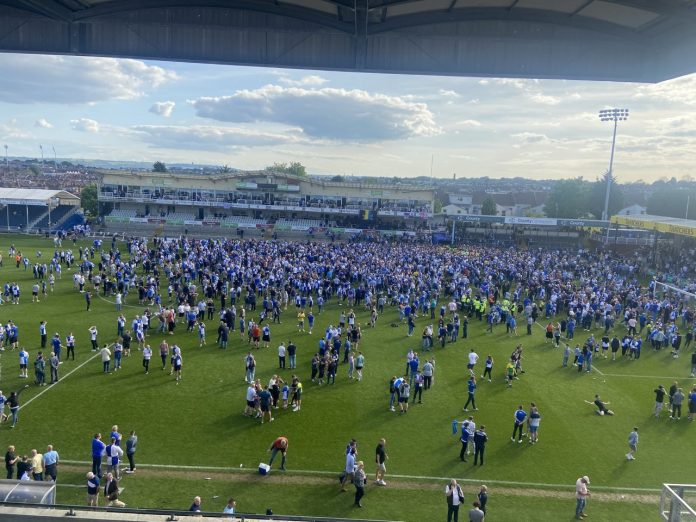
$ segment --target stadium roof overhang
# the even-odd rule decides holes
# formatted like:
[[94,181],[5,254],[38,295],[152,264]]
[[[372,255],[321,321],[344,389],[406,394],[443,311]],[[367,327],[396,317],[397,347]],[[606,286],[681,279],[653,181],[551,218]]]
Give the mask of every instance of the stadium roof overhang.
[[696,71],[696,0],[0,0],[0,51],[111,56],[280,67],[422,74],[580,79],[655,82]]
[[696,220],[692,220],[652,215],[621,216],[617,215],[611,218],[611,223],[637,228],[692,237],[696,237]]
[[80,198],[66,191],[60,190],[33,189],[11,188],[0,188],[0,204],[5,205],[15,204],[16,205],[37,205],[56,206],[61,205],[80,206]]

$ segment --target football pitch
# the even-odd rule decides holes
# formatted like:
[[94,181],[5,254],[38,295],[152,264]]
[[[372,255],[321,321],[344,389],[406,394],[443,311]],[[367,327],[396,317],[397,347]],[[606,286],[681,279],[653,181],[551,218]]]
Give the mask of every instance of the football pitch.
[[[125,437],[133,429],[138,433],[137,472],[122,479],[123,501],[130,507],[187,509],[194,495],[202,496],[204,511],[220,512],[231,495],[236,498],[239,512],[260,513],[270,507],[278,514],[417,521],[445,518],[444,488],[451,477],[462,482],[468,509],[482,483],[489,487],[488,520],[570,520],[574,514],[574,482],[584,474],[591,478],[588,512],[594,520],[656,520],[661,483],[692,483],[695,461],[693,425],[684,417],[678,422],[652,416],[655,387],[678,381],[686,393],[696,381],[690,378],[690,352],[674,360],[666,349],[655,353],[645,345],[639,361],[596,359],[591,374],[561,367],[562,350],[545,343],[543,326],[535,325],[532,335],[507,336],[503,324],[486,334],[484,321],[470,320],[468,338],[422,355],[436,358],[434,386],[424,392],[422,404],[412,404],[407,414],[389,411],[389,379],[405,372],[407,350],[421,351],[420,333],[431,318],[418,317],[413,337],[408,337],[406,325],[399,322],[397,308],[387,307],[374,329],[367,327],[369,313],[361,304],[354,309],[364,330],[359,350],[366,356],[363,381],[348,380],[347,365],[340,364],[335,384],[319,386],[310,381],[310,361],[328,324],[337,324],[341,308],[334,299],[317,315],[313,334],[298,332],[292,304],[272,328],[271,347],[254,350],[257,364],[256,376],[265,384],[276,373],[288,382],[293,372],[303,381],[302,411],[274,410],[275,421],[265,423],[243,416],[246,390],[244,360],[250,344],[233,331],[226,351],[215,346],[217,320],[207,321],[207,346],[198,347],[198,335],[179,324],[173,337],[151,332],[147,341],[155,351],[148,376],[144,372],[136,342],[121,371],[104,374],[98,353],[90,351],[88,327],[97,325],[101,344],[115,341],[117,312],[112,297],[93,294],[92,309],[88,313],[83,295],[73,289],[72,272],[65,269],[53,292],[36,304],[31,302],[32,271],[14,267],[6,252],[12,243],[34,262],[39,249],[46,263],[54,251],[52,239],[0,235],[2,283],[16,281],[22,289],[21,304],[0,306],[0,321],[18,324],[20,345],[30,351],[29,379],[19,379],[18,354],[7,349],[0,357],[0,383],[5,396],[29,383],[22,395],[18,427],[0,426],[2,445],[15,444],[19,456],[52,443],[60,455],[58,502],[84,504],[84,473],[90,469],[92,436],[99,431],[106,437],[115,423]],[[57,331],[63,340],[71,330],[77,338],[75,359],[60,365],[60,383],[40,388],[34,385],[32,363],[39,348],[39,321],[47,321],[49,338]],[[354,509],[352,493],[340,493],[337,477],[344,465],[346,443],[357,438],[359,460],[364,460],[369,480],[363,509]],[[485,424],[489,439],[484,467],[459,461],[460,438],[452,433],[452,422],[473,414],[477,425]],[[512,442],[513,414],[519,404],[527,408],[535,401],[542,415],[538,444]],[[479,379],[475,412],[462,412],[467,395],[467,355],[472,347],[481,357],[476,369],[480,376],[487,353],[494,357],[493,383]],[[286,473],[274,469],[267,478],[255,473],[259,463],[268,461],[267,447],[280,434],[289,437]],[[157,348],[163,337],[183,348],[183,380],[178,383],[160,364]],[[504,366],[517,343],[524,345],[523,374],[508,389],[504,379]],[[381,437],[387,439],[387,487],[374,486],[374,448]],[[298,347],[297,370],[278,369],[277,345],[292,340]],[[626,461],[627,437],[633,426],[639,426],[640,442],[635,461]],[[599,393],[617,415],[602,418],[586,403]],[[132,291],[123,308],[128,323],[145,309]],[[90,245],[92,241],[63,242],[64,249]],[[575,342],[582,342],[589,333],[578,330]],[[624,326],[616,325],[617,335],[624,335]]]

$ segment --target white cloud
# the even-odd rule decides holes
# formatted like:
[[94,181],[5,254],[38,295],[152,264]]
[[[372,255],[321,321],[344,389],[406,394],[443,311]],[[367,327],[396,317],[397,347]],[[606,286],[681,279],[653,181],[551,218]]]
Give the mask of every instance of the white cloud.
[[316,75],[308,75],[298,80],[294,80],[284,76],[279,79],[279,81],[287,85],[294,86],[306,86],[304,87],[320,86],[328,82],[328,80],[320,76]]
[[175,106],[175,102],[171,101],[166,101],[162,102],[156,102],[150,107],[149,112],[158,115],[165,117],[170,117]]
[[489,80],[485,79],[482,79],[478,81],[478,84],[484,86],[488,85],[490,83]]
[[633,98],[641,99],[640,98],[656,99],[669,102],[690,105],[696,105],[696,74],[689,75],[655,84],[639,86]]
[[598,116],[598,112],[593,112],[586,111],[582,112],[573,113],[565,117],[565,121],[572,122],[595,123],[599,120]]
[[527,96],[531,101],[535,103],[554,106],[559,104],[561,102],[560,98],[553,96],[547,95],[540,93],[534,93]]
[[468,119],[460,121],[459,121],[454,125],[457,127],[480,127],[483,125],[480,121],[472,119]]
[[112,99],[130,100],[143,96],[146,92],[177,79],[176,73],[163,67],[150,65],[138,60],[95,57],[4,54],[0,55],[0,70],[4,71],[0,79],[0,99],[7,103],[23,104],[38,103],[58,103],[79,104],[90,103]]
[[550,143],[556,141],[543,134],[529,132],[525,132],[517,133],[511,135],[511,137],[515,138],[523,144],[528,144]]
[[305,139],[299,130],[295,129],[285,133],[279,133],[263,132],[253,129],[217,126],[194,125],[190,126],[166,125],[140,125],[131,127],[131,133],[153,146],[171,149],[204,150],[228,150],[232,149],[286,144],[301,143]]
[[529,123],[529,127],[544,128],[557,128],[561,126],[561,122],[549,120],[550,121],[541,120],[543,121],[533,121]]
[[406,158],[402,155],[387,153],[383,153],[378,156],[385,159],[386,161],[399,163],[409,165],[413,163],[412,161]]
[[272,122],[301,128],[306,135],[313,138],[362,142],[402,139],[418,136],[432,136],[442,133],[426,103],[414,102],[401,97],[363,91],[331,88],[311,89],[267,85],[258,89],[237,91],[231,96],[205,97],[190,101],[198,116],[221,121],[245,123],[260,122]]
[[440,88],[439,93],[442,97],[454,99],[461,97],[458,93],[452,90],[441,89]]
[[53,124],[51,124],[48,120],[44,118],[37,119],[34,125],[36,127],[44,128],[48,129],[53,128]]
[[95,120],[87,118],[80,118],[76,119],[70,120],[71,127],[76,131],[92,133],[100,133],[100,124]]
[[[533,80],[529,80],[513,78],[500,78],[495,80],[496,85],[508,86],[512,86],[516,88],[521,90],[526,88],[529,84],[533,82]],[[485,83],[481,85],[486,85]]]
[[27,139],[32,137],[31,135],[19,127],[15,118],[13,118],[6,124],[0,124],[0,139]]

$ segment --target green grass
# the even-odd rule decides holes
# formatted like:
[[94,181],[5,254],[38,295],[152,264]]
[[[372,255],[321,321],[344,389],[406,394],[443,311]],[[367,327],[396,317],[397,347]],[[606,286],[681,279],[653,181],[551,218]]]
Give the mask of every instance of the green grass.
[[[533,336],[508,337],[500,326],[493,334],[484,334],[484,324],[471,320],[469,339],[433,351],[437,364],[434,387],[405,416],[387,411],[389,377],[404,371],[406,350],[420,347],[419,329],[427,320],[418,319],[415,337],[407,338],[405,326],[392,328],[398,313],[390,308],[379,320],[377,328],[365,330],[360,347],[366,357],[365,378],[361,383],[347,380],[345,367],[341,365],[335,386],[318,387],[309,381],[310,360],[326,324],[337,322],[339,310],[335,303],[318,316],[314,335],[296,333],[293,310],[284,313],[282,325],[272,325],[272,348],[257,350],[257,377],[266,382],[277,370],[276,344],[292,338],[298,346],[298,374],[305,384],[302,412],[278,411],[274,422],[262,424],[242,416],[245,394],[243,357],[249,345],[235,332],[226,351],[214,346],[216,321],[208,323],[208,347],[198,348],[197,335],[179,330],[167,339],[183,347],[184,379],[179,385],[152,360],[150,375],[144,375],[137,347],[118,374],[104,375],[97,357],[52,388],[31,388],[22,395],[23,404],[39,393],[46,392],[22,410],[19,425],[12,431],[4,424],[0,429],[4,443],[14,443],[21,454],[52,442],[64,460],[90,461],[90,439],[97,430],[107,435],[112,424],[118,424],[123,434],[135,428],[140,438],[137,455],[139,463],[209,467],[254,468],[268,457],[265,450],[277,435],[289,436],[288,477],[303,477],[292,471],[307,470],[336,473],[343,467],[345,445],[352,436],[359,440],[359,456],[373,473],[374,447],[380,437],[388,439],[388,476],[441,477],[442,488],[450,476],[465,479],[471,484],[488,483],[493,499],[497,487],[514,487],[510,482],[552,485],[567,498],[545,498],[541,504],[526,495],[499,495],[495,502],[496,520],[509,520],[545,513],[543,520],[562,520],[573,513],[573,483],[580,475],[590,475],[593,487],[660,489],[662,482],[693,482],[693,425],[651,417],[655,387],[679,377],[683,388],[690,387],[688,354],[675,361],[665,352],[644,351],[640,361],[598,361],[592,375],[560,368],[561,352],[544,343],[542,328],[536,327]],[[39,343],[38,322],[47,319],[49,335],[57,331],[64,337],[71,329],[77,337],[77,361],[66,361],[60,369],[63,376],[91,357],[87,328],[92,324],[99,326],[101,343],[115,340],[117,314],[112,304],[94,296],[91,312],[85,312],[84,297],[73,290],[71,274],[67,270],[46,302],[31,304],[32,273],[8,263],[7,247],[12,242],[34,258],[34,251],[53,252],[50,240],[2,235],[0,245],[5,261],[0,278],[21,283],[23,304],[0,306],[0,319],[18,322],[21,342],[34,358]],[[424,520],[427,514],[445,512],[443,495],[439,491],[383,489],[368,492],[366,509],[356,514],[345,499],[339,498],[334,477],[326,477],[328,486],[299,483],[272,495],[277,513]],[[475,420],[486,425],[490,441],[483,468],[458,461],[459,439],[451,434],[452,419],[462,420],[466,389],[466,355],[472,346],[483,359],[488,352],[495,358],[494,383],[479,382]],[[135,506],[177,508],[204,487],[180,474],[168,478],[166,487],[178,494],[166,494],[154,478],[126,477],[124,501]],[[519,403],[526,406],[534,400],[543,414],[537,446],[510,442],[513,413]],[[615,518],[635,520],[657,511],[657,506],[597,500],[592,507],[592,520]],[[243,511],[263,511],[269,494],[261,483],[236,480],[232,491]],[[525,346],[525,375],[508,390],[503,381],[504,362],[518,342]],[[0,381],[5,394],[25,384],[18,377],[16,353],[3,352]],[[597,417],[585,401],[597,393],[610,402],[616,417]],[[634,424],[640,427],[641,440],[636,462],[626,462],[627,436]],[[125,307],[128,323],[142,307]],[[368,313],[358,306],[359,322],[367,323]],[[410,484],[433,484],[429,479],[409,478]],[[148,340],[155,350],[162,337],[153,334]],[[290,377],[291,370],[280,370],[281,376]],[[137,305],[131,293],[128,303]]]
[[[136,475],[123,482],[125,489],[122,497],[130,507],[150,505],[154,499],[174,509],[187,510],[194,494],[201,496],[203,510],[213,512],[221,512],[230,496],[236,498],[239,512],[264,513],[269,506],[278,515],[306,513],[310,506],[314,516],[412,521],[445,520],[447,509],[444,499],[444,485],[437,483],[415,484],[391,484],[386,488],[368,487],[363,501],[364,509],[357,509],[352,506],[354,497],[352,493],[339,493],[336,482],[321,484],[294,483],[286,485],[279,481],[253,475],[243,480],[213,476],[211,480],[205,480],[204,474],[192,473],[190,477],[174,480],[153,473],[144,476]],[[539,490],[518,494],[494,491],[489,497],[488,519],[497,521],[536,520],[569,521],[574,519],[574,501],[571,493],[548,494]],[[587,512],[593,520],[612,522],[616,520],[654,520],[658,508],[644,500],[638,501],[616,497],[588,500]],[[84,503],[85,491],[75,488],[59,488],[59,497],[63,502]],[[471,506],[478,488],[464,485],[465,503],[460,509],[460,520],[468,520],[464,514]],[[70,472],[65,479],[80,483],[84,475]]]

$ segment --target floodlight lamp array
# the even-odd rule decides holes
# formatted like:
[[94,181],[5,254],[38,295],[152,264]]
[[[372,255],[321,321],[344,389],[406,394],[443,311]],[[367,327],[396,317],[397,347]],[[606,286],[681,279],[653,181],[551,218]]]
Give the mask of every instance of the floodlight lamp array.
[[598,115],[601,121],[626,121],[629,116],[629,109],[623,109],[615,108],[613,109],[608,109],[600,110]]

